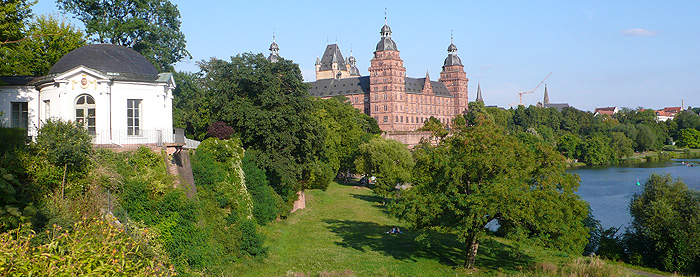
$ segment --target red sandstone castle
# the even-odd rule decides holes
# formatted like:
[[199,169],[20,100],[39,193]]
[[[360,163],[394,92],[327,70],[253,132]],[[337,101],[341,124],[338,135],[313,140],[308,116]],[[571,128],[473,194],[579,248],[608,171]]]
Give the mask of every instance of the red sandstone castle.
[[[448,48],[448,55],[444,62],[438,81],[431,81],[428,74],[423,78],[412,78],[405,75],[406,70],[400,57],[396,44],[391,37],[391,28],[385,24],[380,31],[381,38],[376,47],[369,70],[370,76],[360,76],[359,71],[355,65],[356,60],[352,55],[345,61],[336,43],[327,46],[322,58],[316,61],[316,82],[310,82],[309,94],[325,99],[340,95],[346,96],[354,107],[373,117],[383,131],[413,131],[421,127],[431,116],[448,125],[456,115],[464,113],[468,107],[468,79],[460,59],[457,55],[457,48],[452,42]],[[279,47],[272,41],[270,60],[276,60]]]

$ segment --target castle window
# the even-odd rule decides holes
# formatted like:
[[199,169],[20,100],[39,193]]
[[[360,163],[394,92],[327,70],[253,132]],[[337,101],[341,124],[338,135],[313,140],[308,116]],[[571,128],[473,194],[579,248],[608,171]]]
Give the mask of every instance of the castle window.
[[383,122],[388,122],[388,116],[384,116],[383,118]]
[[387,105],[384,105],[384,111],[387,111],[388,109]]
[[397,115],[395,118],[395,122],[399,122],[399,119]]
[[[387,100],[387,94],[383,94],[383,99],[386,100]],[[384,90],[386,90],[386,86],[385,85]]]
[[378,111],[378,105],[373,106],[375,107],[375,111]]
[[400,122],[403,123],[404,119],[404,118],[402,115],[400,118]]

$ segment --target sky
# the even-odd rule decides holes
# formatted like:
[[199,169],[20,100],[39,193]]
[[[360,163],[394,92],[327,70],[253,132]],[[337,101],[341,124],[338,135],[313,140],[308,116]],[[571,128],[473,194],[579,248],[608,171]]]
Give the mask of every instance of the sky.
[[[362,76],[366,75],[386,17],[409,77],[422,78],[428,73],[432,81],[438,79],[452,37],[469,79],[469,100],[476,99],[476,84],[480,84],[485,104],[508,108],[518,104],[518,91],[532,91],[551,72],[545,82],[551,103],[567,103],[579,109],[592,111],[597,107],[642,107],[656,109],[674,106],[700,106],[700,1],[379,1],[251,1],[171,0],[179,9],[188,50],[193,57],[175,64],[176,70],[198,72],[197,62],[214,57],[227,60],[232,56],[247,52],[268,54],[274,33],[282,57],[298,63],[306,81],[315,81],[314,64],[317,56],[321,56],[327,44],[337,43],[345,57],[353,53]],[[50,0],[40,0],[33,8],[35,14],[58,13],[55,2]],[[543,100],[544,86],[540,86],[534,93],[523,95],[523,105],[533,105]],[[80,22],[72,20],[81,28]]]

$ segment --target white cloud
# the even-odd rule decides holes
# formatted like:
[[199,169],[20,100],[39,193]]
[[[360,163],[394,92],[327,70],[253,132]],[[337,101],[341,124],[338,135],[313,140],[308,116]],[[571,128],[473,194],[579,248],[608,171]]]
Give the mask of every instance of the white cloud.
[[636,29],[629,29],[620,31],[621,35],[632,36],[653,36],[658,35],[658,32],[657,32],[650,30],[638,28],[634,28]]

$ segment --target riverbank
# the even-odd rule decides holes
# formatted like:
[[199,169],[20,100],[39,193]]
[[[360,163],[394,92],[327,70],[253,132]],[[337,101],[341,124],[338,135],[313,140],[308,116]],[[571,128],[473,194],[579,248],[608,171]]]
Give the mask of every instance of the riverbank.
[[[584,271],[590,276],[630,276],[627,271],[616,263],[611,263],[588,257],[572,256],[565,253],[515,242],[487,234],[480,245],[475,270],[461,269],[465,252],[464,245],[458,241],[456,236],[448,233],[429,232],[429,244],[418,244],[414,238],[420,234],[388,215],[380,199],[365,187],[332,183],[326,191],[306,190],[307,208],[291,214],[287,220],[273,222],[260,229],[267,237],[265,246],[268,252],[266,259],[248,260],[223,268],[222,272],[236,276],[534,276],[559,276]],[[386,234],[394,225],[403,230],[402,234]]]
[[[700,149],[689,149],[679,149],[655,151],[649,151],[640,153],[638,152],[627,158],[622,158],[617,165],[632,164],[655,162],[659,162],[668,161],[672,159],[700,159]],[[587,166],[587,164],[576,160],[568,160],[567,168],[575,168]],[[617,164],[602,165],[605,166],[613,166]]]

